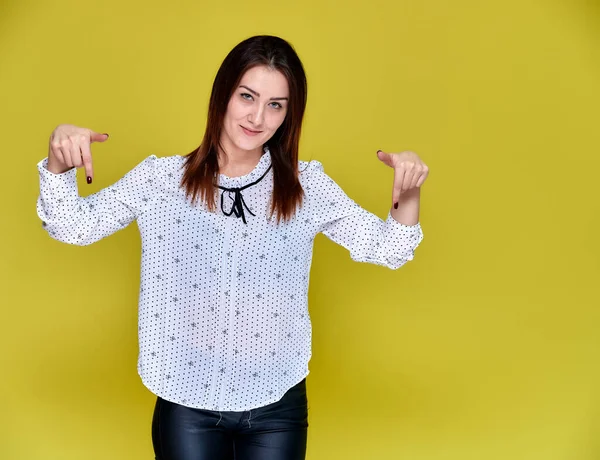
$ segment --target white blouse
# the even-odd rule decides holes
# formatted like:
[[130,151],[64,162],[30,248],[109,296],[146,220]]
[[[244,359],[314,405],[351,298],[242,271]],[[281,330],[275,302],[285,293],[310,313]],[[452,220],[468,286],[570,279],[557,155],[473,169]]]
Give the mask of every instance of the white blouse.
[[[217,212],[208,212],[203,204],[191,205],[180,185],[184,157],[179,155],[163,157],[149,156],[114,184],[86,197],[79,196],[75,168],[58,175],[46,170],[47,158],[39,162],[40,194],[37,200],[37,212],[47,232],[56,240],[75,245],[89,245],[137,221],[142,240],[141,281],[139,296],[139,347],[138,372],[145,386],[161,398],[190,407],[224,411],[242,411],[260,407],[279,400],[285,392],[308,375],[308,363],[311,357],[311,325],[307,303],[308,286],[314,238],[320,232],[349,250],[352,259],[396,269],[413,258],[413,252],[423,238],[420,225],[406,226],[389,217],[384,221],[360,207],[325,173],[320,161],[299,162],[300,180],[305,193],[304,202],[291,221],[277,224],[274,218],[268,218],[273,176],[270,152],[266,149],[255,169],[246,175],[234,178],[219,175],[219,185],[227,188],[240,187],[260,181],[243,190],[237,208],[232,210],[235,192],[218,190]],[[221,195],[224,200],[224,213],[221,207]]]

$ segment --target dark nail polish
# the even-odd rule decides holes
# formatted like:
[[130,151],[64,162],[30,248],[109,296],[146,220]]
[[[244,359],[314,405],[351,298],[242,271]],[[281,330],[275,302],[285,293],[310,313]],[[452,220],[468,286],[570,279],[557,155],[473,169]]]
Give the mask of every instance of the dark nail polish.
[[87,176],[87,183],[90,184],[92,183],[92,178],[89,176]]
[[398,209],[398,203],[396,203],[398,202],[394,203],[394,209]]
[[109,134],[107,133],[102,133],[105,135],[108,137],[109,137]]

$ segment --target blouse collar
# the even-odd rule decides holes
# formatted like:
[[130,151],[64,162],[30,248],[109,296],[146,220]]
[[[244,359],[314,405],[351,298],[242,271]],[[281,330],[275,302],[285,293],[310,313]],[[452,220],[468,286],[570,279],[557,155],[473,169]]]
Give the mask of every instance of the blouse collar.
[[254,169],[245,175],[236,177],[230,177],[223,174],[219,174],[218,185],[230,188],[237,187],[239,188],[256,181],[262,177],[267,171],[271,165],[271,156],[270,151],[266,145],[263,150],[263,153]]

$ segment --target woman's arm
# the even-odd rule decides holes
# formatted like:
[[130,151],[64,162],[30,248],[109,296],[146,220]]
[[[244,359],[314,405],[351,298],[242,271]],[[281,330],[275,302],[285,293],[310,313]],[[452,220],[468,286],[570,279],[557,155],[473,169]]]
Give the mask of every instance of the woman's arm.
[[[147,158],[130,171],[118,182],[91,195],[85,197],[79,196],[76,173],[78,167],[85,167],[87,178],[92,177],[91,159],[89,145],[95,135],[92,131],[67,125],[61,125],[52,135],[48,157],[38,163],[40,190],[36,205],[38,215],[46,231],[56,240],[75,245],[88,245],[126,227],[143,212],[152,198],[157,194],[156,173],[157,158],[153,155]],[[73,158],[79,152],[80,158]],[[87,146],[85,139],[87,135]]]
[[[312,161],[304,173],[303,185],[308,196],[311,218],[317,226],[317,231],[349,250],[351,258],[356,261],[377,264],[393,269],[399,268],[414,257],[414,251],[421,241],[423,236],[419,222],[410,225],[399,222],[405,218],[402,214],[396,220],[390,212],[385,221],[364,209],[350,198],[346,194],[324,171],[320,162]],[[391,208],[396,213],[408,212],[415,204],[414,200],[412,204],[400,202],[397,209]]]
[[54,174],[47,169],[47,158],[38,163],[40,190],[36,205],[38,215],[44,228],[52,238],[65,243],[84,246],[91,244],[126,227],[141,214],[156,195],[158,189],[153,189],[151,181],[155,180],[156,156],[149,156],[116,183],[93,194],[83,197],[79,195],[75,168],[60,174]]

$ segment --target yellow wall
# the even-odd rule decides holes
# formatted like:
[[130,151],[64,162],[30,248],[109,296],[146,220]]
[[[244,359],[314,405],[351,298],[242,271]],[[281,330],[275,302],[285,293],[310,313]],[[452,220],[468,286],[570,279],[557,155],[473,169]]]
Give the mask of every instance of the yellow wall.
[[4,0],[0,4],[0,120],[2,172],[1,278],[0,458],[35,460],[153,459],[149,432],[154,398],[143,386],[136,375],[136,303],[140,249],[135,225],[90,247],[73,247],[51,240],[43,231],[33,209],[39,186],[35,165],[46,153],[47,138],[56,124],[68,122],[111,133],[110,142],[95,147],[95,182],[88,187],[80,174],[80,190],[86,195],[112,183],[148,154],[166,155],[189,152],[200,141],[212,78],[225,55],[239,40],[258,33],[279,34],[295,44],[309,76],[309,102],[301,153],[303,159],[317,158],[352,198],[382,217],[387,213],[391,192],[391,171],[377,161],[375,150],[416,150],[432,168],[423,193],[422,222],[426,237],[413,262],[398,271],[353,263],[346,252],[321,236],[316,242],[310,297],[314,331],[314,353],[309,380],[310,415],[309,460],[352,459],[475,460],[590,460],[600,458],[599,299],[600,252],[599,157],[600,8],[585,0],[479,0],[265,1],[261,2]]

